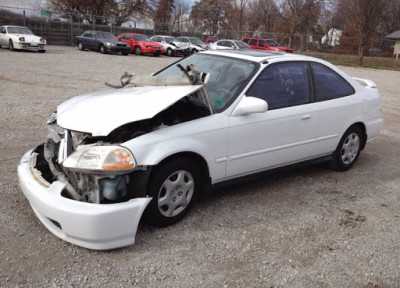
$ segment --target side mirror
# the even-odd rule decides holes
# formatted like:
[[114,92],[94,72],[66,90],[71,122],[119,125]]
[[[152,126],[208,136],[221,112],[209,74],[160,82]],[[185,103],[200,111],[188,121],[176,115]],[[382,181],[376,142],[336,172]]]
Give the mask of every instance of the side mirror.
[[267,111],[268,109],[268,105],[266,101],[258,98],[249,96],[244,96],[234,110],[231,117],[235,117],[242,116],[254,113],[263,113]]

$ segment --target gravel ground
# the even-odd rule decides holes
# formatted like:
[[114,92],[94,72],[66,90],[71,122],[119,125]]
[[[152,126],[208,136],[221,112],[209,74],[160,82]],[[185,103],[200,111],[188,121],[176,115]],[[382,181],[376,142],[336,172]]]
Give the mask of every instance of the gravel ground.
[[343,67],[351,76],[370,78],[378,84],[383,100],[384,128],[379,138],[367,145],[354,169],[344,173],[333,172],[323,164],[304,167],[257,177],[247,181],[217,189],[215,193],[199,202],[182,222],[167,228],[157,229],[141,224],[133,246],[109,251],[93,251],[75,246],[59,239],[52,234],[39,222],[19,188],[16,173],[17,165],[24,152],[43,141],[46,136],[45,121],[58,104],[73,96],[96,90],[105,89],[104,82],[117,83],[124,71],[148,74],[178,59],[165,57],[104,55],[93,52],[81,52],[73,47],[49,46],[47,53],[16,52],[0,49],[0,253],[0,287],[7,287],[216,287],[400,287],[400,129],[399,72]]

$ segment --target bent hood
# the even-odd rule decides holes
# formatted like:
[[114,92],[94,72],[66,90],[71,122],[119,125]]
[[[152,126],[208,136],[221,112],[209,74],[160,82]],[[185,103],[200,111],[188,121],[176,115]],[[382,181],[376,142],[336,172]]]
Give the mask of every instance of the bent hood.
[[29,34],[10,34],[18,38],[23,37],[25,38],[25,42],[40,42],[41,37],[35,35]]
[[72,98],[58,106],[57,111],[57,121],[58,125],[66,129],[83,132],[90,133],[94,136],[106,136],[115,129],[125,124],[141,120],[150,119],[160,112],[171,106],[182,98],[195,92],[200,89],[203,85],[189,85],[187,86],[157,86],[135,87],[128,87],[97,92]]

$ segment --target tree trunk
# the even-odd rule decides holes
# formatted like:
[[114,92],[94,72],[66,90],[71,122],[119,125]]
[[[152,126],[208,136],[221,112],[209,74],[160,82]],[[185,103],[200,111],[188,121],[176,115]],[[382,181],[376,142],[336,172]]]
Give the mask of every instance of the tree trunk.
[[366,46],[359,46],[358,53],[358,64],[359,66],[363,66],[363,58],[365,47]]

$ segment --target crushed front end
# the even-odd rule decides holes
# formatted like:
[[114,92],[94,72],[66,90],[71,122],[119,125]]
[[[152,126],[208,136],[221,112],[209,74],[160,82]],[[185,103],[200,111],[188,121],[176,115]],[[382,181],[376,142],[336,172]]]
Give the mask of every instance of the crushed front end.
[[101,139],[91,137],[90,134],[66,130],[56,125],[56,114],[53,114],[48,123],[49,135],[45,143],[26,153],[21,160],[18,169],[19,182],[22,190],[39,219],[54,234],[64,240],[77,245],[92,249],[110,249],[134,244],[138,223],[144,210],[151,199],[144,197],[149,170],[142,168],[137,168],[133,156],[128,149],[111,143],[108,138]]
[[[18,175],[21,188],[39,219],[53,234],[68,242],[91,249],[112,249],[133,244],[140,219],[151,198],[147,196],[147,188],[152,168],[156,163],[138,164],[127,143],[140,141],[140,137],[173,126],[207,116],[213,112],[204,82],[209,77],[188,66],[182,77],[134,77],[130,75],[123,75],[120,82],[127,87],[102,91],[76,97],[62,103],[47,121],[48,136],[45,142],[24,155],[18,167]],[[128,113],[120,113],[121,103],[130,108]],[[126,85],[134,81],[133,85]]]

